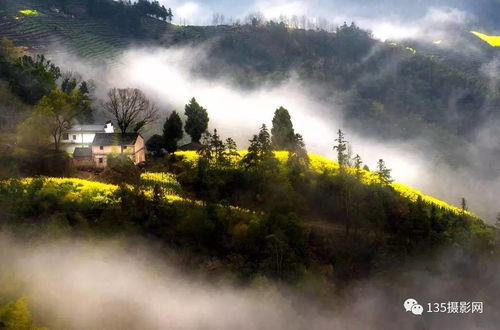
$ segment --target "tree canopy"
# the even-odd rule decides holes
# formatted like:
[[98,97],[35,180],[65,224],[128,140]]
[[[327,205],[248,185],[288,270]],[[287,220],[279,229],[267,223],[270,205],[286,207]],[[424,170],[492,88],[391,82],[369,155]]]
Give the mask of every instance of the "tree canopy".
[[43,97],[37,105],[37,111],[36,115],[40,115],[47,120],[47,127],[53,139],[55,150],[59,151],[62,135],[69,129],[70,129],[75,120],[84,116],[84,111],[88,106],[84,95],[78,90],[73,90],[68,93],[62,92],[64,91],[52,90],[49,95]]
[[163,127],[163,134],[164,144],[167,152],[172,153],[176,151],[178,147],[178,141],[183,138],[183,126],[182,121],[179,115],[175,110],[170,115],[166,120]]
[[187,118],[185,125],[185,130],[190,136],[192,142],[199,143],[202,135],[207,129],[209,120],[207,110],[198,103],[195,98],[192,98],[189,104],[185,105],[185,114]]
[[295,133],[289,112],[283,107],[279,107],[275,112],[274,117],[272,121],[272,126],[271,131],[272,139],[271,137],[273,149],[278,150],[289,150],[293,149],[295,142]]

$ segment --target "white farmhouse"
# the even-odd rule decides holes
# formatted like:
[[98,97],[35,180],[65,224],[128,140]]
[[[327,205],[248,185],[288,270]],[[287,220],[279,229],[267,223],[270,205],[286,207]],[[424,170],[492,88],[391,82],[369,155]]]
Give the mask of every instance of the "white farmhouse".
[[63,134],[61,141],[61,148],[72,155],[75,150],[75,148],[90,147],[94,139],[96,134],[101,133],[114,133],[114,128],[112,122],[108,121],[105,125],[75,125],[70,128],[67,132]]

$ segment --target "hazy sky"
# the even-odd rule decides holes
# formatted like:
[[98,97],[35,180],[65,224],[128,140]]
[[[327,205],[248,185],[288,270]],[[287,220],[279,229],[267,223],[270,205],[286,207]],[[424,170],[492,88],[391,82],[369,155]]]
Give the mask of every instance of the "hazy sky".
[[494,18],[495,9],[500,10],[499,1],[493,0],[416,0],[411,1],[403,0],[275,0],[244,0],[240,1],[224,0],[161,0],[161,2],[173,9],[175,15],[174,22],[179,22],[196,25],[201,24],[211,24],[213,13],[223,13],[227,19],[242,19],[250,13],[255,12],[260,12],[270,19],[285,15],[289,16],[296,15],[300,16],[305,15],[311,18],[323,18],[337,24],[346,21],[355,21],[365,28],[371,29],[375,36],[382,38],[391,37],[390,31],[405,29],[409,32],[417,26],[425,23],[436,24],[449,20],[448,16],[442,16],[437,17],[432,13],[439,12],[450,13],[452,19],[462,21],[466,18],[476,18],[485,25],[490,25],[490,21]]

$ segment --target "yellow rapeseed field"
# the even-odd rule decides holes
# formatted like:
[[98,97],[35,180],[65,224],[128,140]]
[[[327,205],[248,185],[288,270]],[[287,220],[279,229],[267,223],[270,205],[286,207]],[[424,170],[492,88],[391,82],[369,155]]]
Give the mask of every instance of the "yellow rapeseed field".
[[488,35],[475,31],[469,31],[473,34],[487,43],[491,46],[494,47],[499,47],[500,45],[500,36],[492,36]]
[[[63,198],[68,201],[88,201],[106,203],[111,201],[111,197],[118,188],[118,186],[99,182],[86,180],[75,178],[59,178],[49,177],[43,179],[43,192],[58,194],[64,193]],[[178,201],[190,201],[181,197],[182,190],[181,186],[173,174],[167,173],[158,173],[146,172],[141,174],[141,182],[145,185],[144,194],[151,199],[153,195],[153,188],[156,184],[163,189],[164,196],[169,202]],[[402,196],[416,202],[419,198],[425,203],[434,205],[439,208],[458,214],[462,213],[462,209],[435,198],[427,195],[411,187],[400,183],[394,182],[389,185]],[[339,169],[338,163],[324,157],[313,154],[309,154],[310,164],[310,169],[318,173],[336,173]],[[379,179],[375,173],[361,169],[361,182],[368,185],[378,183]],[[184,161],[194,164],[200,156],[195,151],[184,151],[175,153],[179,156],[182,156]],[[282,163],[286,162],[288,158],[288,152],[284,151],[277,151],[275,154],[276,158]],[[30,184],[35,178],[24,178],[19,181],[24,185]],[[247,154],[247,150],[239,151],[240,158]],[[350,168],[346,171],[354,175],[356,169]],[[243,211],[236,207],[232,207],[233,210]],[[476,217],[472,214],[467,212],[467,214]]]
[[21,10],[18,12],[26,16],[38,16],[40,14],[37,10],[29,9],[23,9],[25,10]]
[[[389,185],[402,196],[412,201],[417,201],[419,197],[425,203],[434,205],[439,208],[458,214],[462,213],[462,209],[430,196],[426,195],[420,191],[409,186],[395,182]],[[309,154],[310,164],[310,168],[317,173],[334,173],[339,170],[339,166],[337,162],[315,154]],[[362,175],[361,182],[365,184],[373,184],[379,182],[377,174],[372,172],[360,169]],[[185,161],[189,162],[194,164],[199,157],[199,155],[194,151],[183,151],[175,153],[183,157]],[[288,159],[288,152],[284,151],[276,151],[275,154],[276,158],[282,163]],[[242,158],[247,153],[246,149],[238,152]],[[351,168],[347,171],[354,174],[355,169]],[[471,213],[467,212],[469,216],[477,217]]]

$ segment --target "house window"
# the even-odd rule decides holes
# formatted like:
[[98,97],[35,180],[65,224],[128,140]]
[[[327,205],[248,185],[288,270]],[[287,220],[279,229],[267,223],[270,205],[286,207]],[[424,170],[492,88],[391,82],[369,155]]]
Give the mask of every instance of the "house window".
[[73,135],[73,140],[76,140],[77,138],[77,136],[75,135]]
[[98,159],[100,164],[104,163],[103,162],[103,158],[100,158]]
[[103,150],[103,146],[100,146],[99,149],[102,150]]
[[69,140],[69,134],[68,133],[64,133],[63,136],[63,140]]

